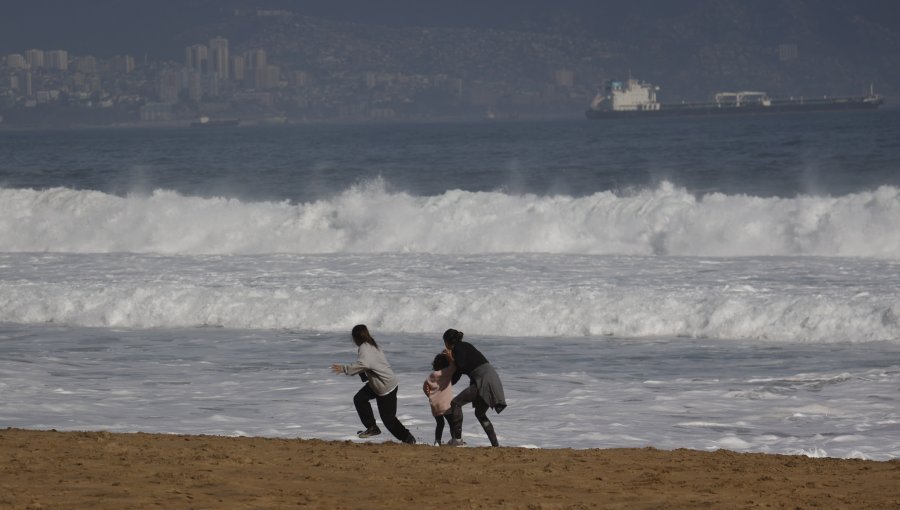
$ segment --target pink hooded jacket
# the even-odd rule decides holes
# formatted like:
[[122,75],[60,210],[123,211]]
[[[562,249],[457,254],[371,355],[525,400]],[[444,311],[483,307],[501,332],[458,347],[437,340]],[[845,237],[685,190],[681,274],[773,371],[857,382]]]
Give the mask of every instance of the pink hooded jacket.
[[440,416],[446,414],[450,409],[453,396],[451,380],[452,376],[455,371],[455,364],[451,365],[443,369],[431,372],[425,382],[424,388],[427,388],[426,395],[427,393],[433,416]]

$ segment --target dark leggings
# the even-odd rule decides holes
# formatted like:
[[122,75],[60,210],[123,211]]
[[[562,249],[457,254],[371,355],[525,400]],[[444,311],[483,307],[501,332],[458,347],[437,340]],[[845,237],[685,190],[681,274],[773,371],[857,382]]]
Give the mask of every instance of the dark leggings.
[[462,437],[462,431],[463,417],[462,406],[472,402],[475,410],[475,415],[485,432],[493,446],[499,446],[495,431],[491,422],[487,416],[487,412],[490,407],[478,394],[477,387],[473,384],[462,391],[452,400],[451,407],[452,418],[450,422],[451,426],[451,436],[460,441]]
[[452,435],[453,425],[452,418],[450,414],[451,411],[448,411],[447,414],[442,415],[434,416],[436,422],[435,435],[435,444],[442,444],[442,438],[444,427],[445,420],[450,426],[451,430],[451,437]]
[[358,391],[354,397],[354,404],[363,425],[367,429],[376,426],[376,422],[370,402],[373,398],[376,400],[380,417],[386,428],[400,441],[404,441],[410,437],[410,432],[401,423],[396,416],[398,388],[383,396],[377,396],[367,383]]

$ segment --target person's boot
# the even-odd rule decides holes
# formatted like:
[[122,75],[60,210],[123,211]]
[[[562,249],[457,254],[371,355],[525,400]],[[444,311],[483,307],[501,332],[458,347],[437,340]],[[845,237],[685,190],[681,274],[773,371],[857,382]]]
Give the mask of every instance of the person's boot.
[[370,427],[363,431],[358,431],[357,434],[359,438],[366,438],[382,434],[380,429],[377,425],[373,425],[375,426]]
[[403,442],[407,444],[412,444],[410,445],[416,444],[416,440],[414,436],[410,433],[409,433]]
[[491,422],[487,420],[485,420],[480,422],[493,447],[498,447],[499,445],[494,428]]
[[476,417],[488,437],[492,446],[495,447],[499,446],[499,444],[492,423],[484,412],[476,412]]

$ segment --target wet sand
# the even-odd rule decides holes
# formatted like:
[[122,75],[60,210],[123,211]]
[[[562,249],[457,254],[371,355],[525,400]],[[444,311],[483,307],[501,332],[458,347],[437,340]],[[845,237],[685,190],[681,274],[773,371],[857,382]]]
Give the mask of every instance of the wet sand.
[[900,508],[900,459],[887,462],[685,450],[665,451],[650,448],[592,450],[408,446],[379,439],[368,443],[334,442],[316,440],[42,431],[0,429],[0,509],[99,509],[387,508],[512,508],[535,509],[589,508],[652,509],[685,508],[825,508],[872,509]]

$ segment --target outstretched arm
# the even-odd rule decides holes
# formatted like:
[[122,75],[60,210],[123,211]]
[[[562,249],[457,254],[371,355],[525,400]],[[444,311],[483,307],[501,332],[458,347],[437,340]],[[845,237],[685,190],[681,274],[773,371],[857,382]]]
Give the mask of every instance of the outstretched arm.
[[335,363],[331,365],[331,370],[335,373],[339,374],[342,373],[348,375],[353,375],[360,374],[365,372],[370,363],[366,356],[366,351],[361,349],[358,354],[358,358],[355,362],[348,365],[343,365]]

